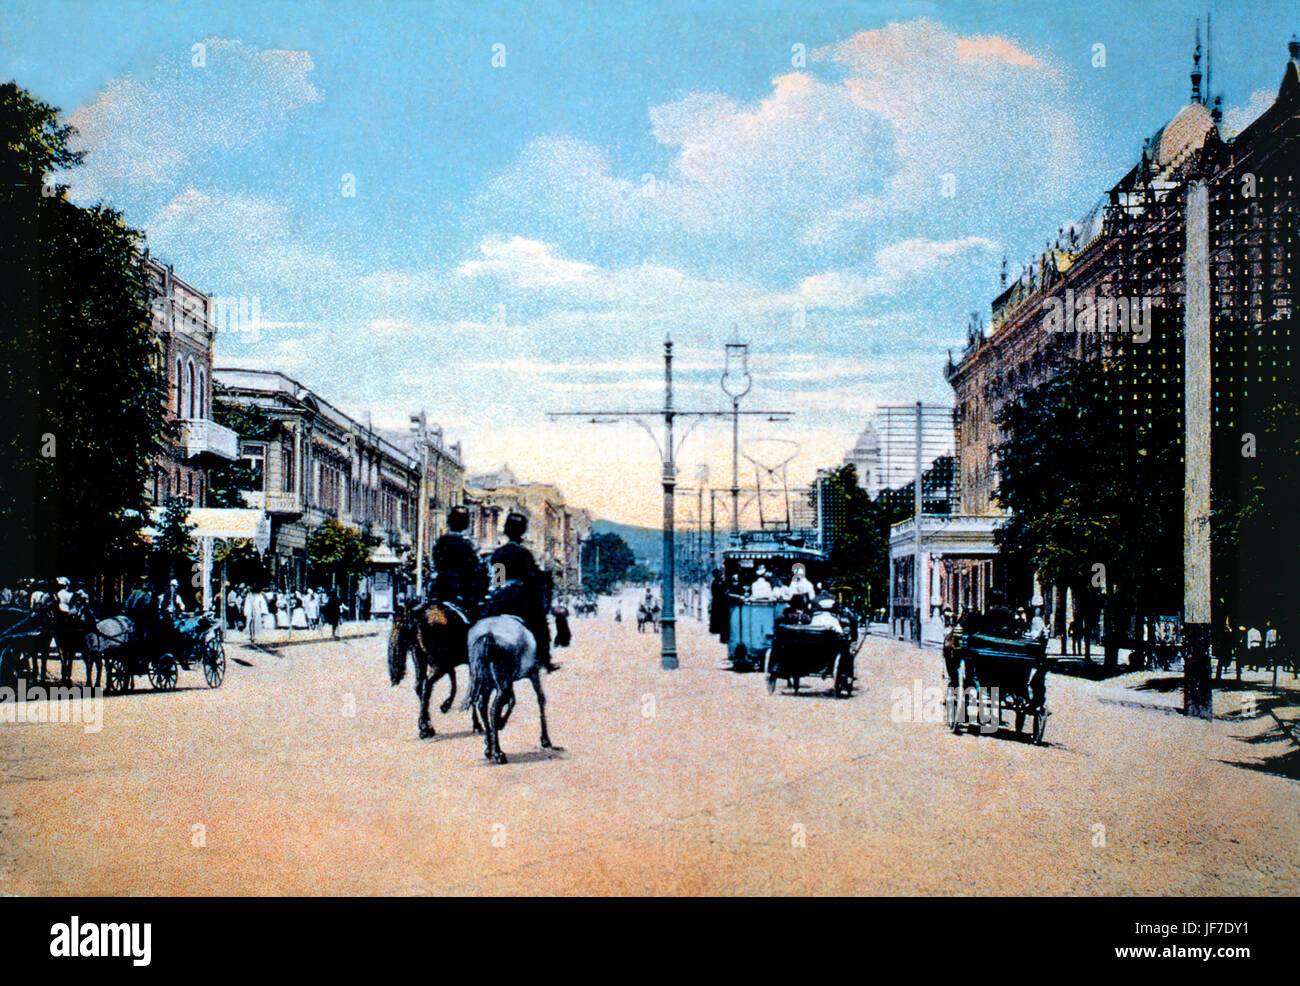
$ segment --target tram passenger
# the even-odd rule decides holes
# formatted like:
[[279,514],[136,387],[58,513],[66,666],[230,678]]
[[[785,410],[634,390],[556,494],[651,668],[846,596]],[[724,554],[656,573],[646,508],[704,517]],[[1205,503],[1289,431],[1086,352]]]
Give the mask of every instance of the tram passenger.
[[805,600],[812,598],[816,591],[812,582],[807,577],[803,564],[796,564],[793,569],[792,578],[790,584],[791,595],[802,595]]
[[801,594],[792,595],[789,603],[782,612],[779,622],[796,625],[807,625],[810,620],[805,596]]
[[834,612],[835,604],[833,596],[819,600],[818,609],[809,622],[809,626],[815,628],[824,628],[833,629],[842,635],[844,632],[842,624]]
[[765,567],[759,567],[754,581],[750,587],[750,599],[757,601],[769,601],[773,598],[772,593],[772,586]]

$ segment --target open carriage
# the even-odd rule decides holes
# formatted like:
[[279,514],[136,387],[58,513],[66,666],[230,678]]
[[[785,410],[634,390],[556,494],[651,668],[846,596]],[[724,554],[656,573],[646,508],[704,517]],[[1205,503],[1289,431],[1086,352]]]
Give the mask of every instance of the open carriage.
[[957,734],[967,727],[985,732],[996,732],[1002,727],[1004,714],[1011,714],[1016,733],[1022,733],[1028,720],[1033,743],[1042,743],[1048,713],[1046,706],[1046,679],[1050,661],[1046,653],[1046,640],[957,631],[950,634],[943,648],[948,685],[945,715],[948,726]]
[[179,671],[201,667],[208,687],[215,688],[222,684],[227,668],[219,621],[210,613],[171,617],[157,612],[152,602],[128,601],[127,614],[134,625],[134,631],[122,645],[106,653],[104,657],[108,691],[120,693],[132,690],[136,677],[145,676],[155,690],[168,690],[176,687]]
[[816,677],[830,681],[834,697],[851,697],[856,680],[854,669],[856,652],[851,634],[842,634],[832,628],[822,628],[778,622],[774,627],[771,646],[765,658],[764,671],[769,692],[775,692],[778,681],[785,680],[794,692],[798,692],[803,679]]

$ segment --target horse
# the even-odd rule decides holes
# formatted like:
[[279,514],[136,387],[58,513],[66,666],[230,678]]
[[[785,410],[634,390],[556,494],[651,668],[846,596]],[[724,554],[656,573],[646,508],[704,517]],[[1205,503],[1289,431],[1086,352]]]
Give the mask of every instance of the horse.
[[502,615],[482,618],[470,629],[467,640],[471,682],[461,709],[475,708],[485,728],[485,757],[502,765],[508,761],[499,744],[499,732],[505,725],[515,705],[514,682],[526,678],[531,681],[537,697],[541,727],[540,744],[545,749],[553,748],[547,729],[544,694],[540,681],[540,666],[537,660],[535,639],[520,618]]
[[[415,690],[420,702],[419,737],[423,739],[436,735],[429,718],[429,704],[434,684],[444,675],[449,676],[451,691],[439,708],[444,715],[450,710],[457,691],[455,667],[467,662],[467,634],[470,626],[464,616],[451,604],[433,602],[420,606],[409,607],[394,616],[388,642],[388,663],[390,682],[393,686],[400,684],[405,675],[408,651],[413,654],[416,672]],[[481,723],[476,709],[473,718],[474,731],[481,731]]]
[[[96,621],[88,603],[81,614],[88,629],[84,636],[83,656],[86,670],[86,684],[96,688],[100,686],[105,664],[105,657],[127,646],[135,636],[136,631],[134,623],[126,616],[118,616]],[[95,671],[93,684],[91,678],[92,666]]]
[[39,662],[39,681],[48,681],[48,667],[50,644],[55,644],[58,649],[61,666],[61,678],[65,683],[68,679],[69,662],[59,637],[67,638],[69,615],[58,610],[58,601],[55,594],[43,589],[36,589],[30,595],[30,612],[35,616],[40,635],[33,649],[31,667],[33,674],[37,674],[37,662]]

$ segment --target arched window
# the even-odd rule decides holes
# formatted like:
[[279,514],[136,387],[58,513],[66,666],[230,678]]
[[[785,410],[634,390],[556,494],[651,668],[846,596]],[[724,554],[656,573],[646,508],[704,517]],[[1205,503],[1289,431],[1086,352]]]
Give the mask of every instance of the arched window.
[[201,366],[198,371],[197,402],[198,413],[196,417],[203,418],[207,418],[209,409],[206,382],[206,377],[204,369]]
[[183,417],[185,409],[184,376],[184,363],[178,358],[176,365],[176,375],[175,379],[176,393],[176,413],[178,417]]
[[195,379],[195,365],[191,358],[187,365],[186,385],[188,391],[186,404],[188,411],[188,417],[192,418],[196,417],[195,410],[196,406]]

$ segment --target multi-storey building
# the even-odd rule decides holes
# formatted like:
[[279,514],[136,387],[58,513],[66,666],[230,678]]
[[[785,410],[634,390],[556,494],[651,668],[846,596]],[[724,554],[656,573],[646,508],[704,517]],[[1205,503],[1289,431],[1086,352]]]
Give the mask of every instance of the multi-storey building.
[[437,425],[426,426],[424,412],[412,416],[412,429],[407,432],[381,432],[393,445],[410,455],[426,473],[425,487],[427,498],[427,509],[422,550],[426,563],[432,558],[432,548],[437,538],[447,531],[446,516],[450,508],[463,504],[465,499],[465,471],[460,442],[448,443],[442,428]]
[[542,569],[551,575],[557,588],[564,591],[577,591],[581,584],[580,543],[591,535],[592,519],[588,511],[567,505],[562,492],[553,484],[519,481],[506,465],[496,472],[473,475],[467,478],[466,501],[471,511],[471,536],[482,553],[490,552],[504,542],[503,526],[506,515],[513,511],[528,517],[529,524],[524,541]]
[[[1183,406],[1183,301],[1190,291],[1206,291],[1211,308],[1212,428],[1219,433],[1247,430],[1264,400],[1294,379],[1291,348],[1295,309],[1296,179],[1300,142],[1300,44],[1293,37],[1277,100],[1240,134],[1223,134],[1218,104],[1202,92],[1198,42],[1191,102],[1144,144],[1140,160],[1079,223],[1060,231],[1034,264],[1010,282],[1004,266],[1002,292],[993,300],[989,330],[973,319],[964,351],[948,364],[948,380],[954,389],[959,511],[952,521],[967,529],[968,545],[931,554],[938,599],[957,610],[985,607],[994,586],[1020,606],[1034,592],[1032,574],[1004,571],[992,535],[1003,514],[997,500],[998,413],[1003,407],[1081,361],[1100,360],[1115,370],[1122,425],[1139,429],[1159,404]],[[1209,283],[1186,284],[1188,185],[1195,180],[1208,186]]]
[[159,344],[157,369],[166,376],[167,400],[162,410],[167,432],[164,451],[156,458],[149,483],[149,502],[159,506],[172,496],[187,500],[197,508],[206,504],[208,466],[222,460],[233,461],[238,455],[238,439],[234,432],[212,421],[212,351],[217,330],[212,298],[175,275],[172,265],[163,265],[145,252],[142,261],[153,290],[153,326]]
[[258,407],[271,421],[270,437],[241,441],[240,455],[255,475],[255,489],[244,495],[249,507],[266,510],[273,529],[267,563],[272,579],[282,587],[296,589],[314,583],[306,556],[309,533],[330,518],[359,529],[370,548],[371,571],[359,588],[371,596],[371,612],[376,615],[390,613],[404,584],[402,570],[415,541],[420,461],[366,424],[355,420],[291,378],[275,371],[218,368],[215,375],[222,388],[222,399]]

